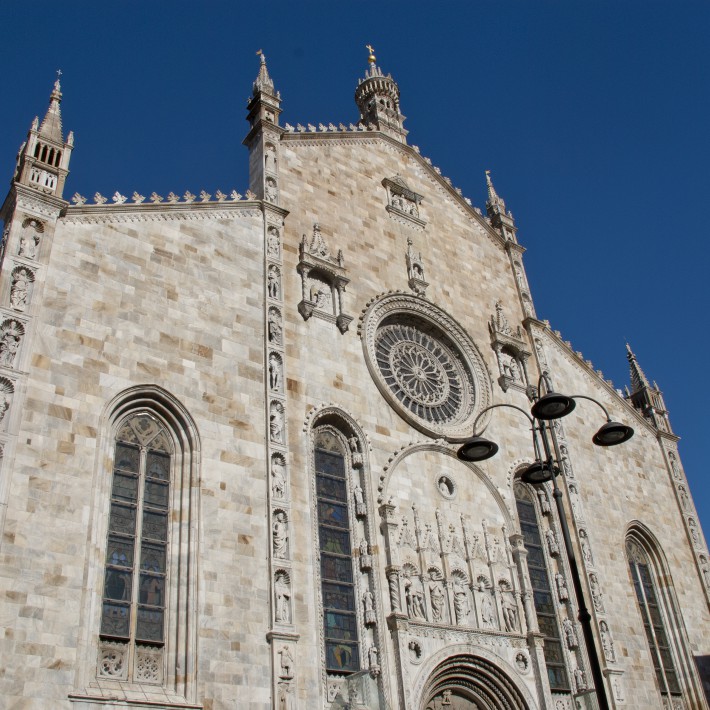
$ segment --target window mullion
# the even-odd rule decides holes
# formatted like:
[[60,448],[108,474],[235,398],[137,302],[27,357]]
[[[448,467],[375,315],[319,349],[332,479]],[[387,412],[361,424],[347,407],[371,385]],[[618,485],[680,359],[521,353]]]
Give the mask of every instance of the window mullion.
[[141,445],[140,450],[140,458],[138,482],[138,490],[136,512],[135,538],[134,567],[132,594],[130,636],[134,646],[136,641],[136,632],[138,613],[140,586],[140,577],[143,530],[143,515],[145,491],[147,447]]

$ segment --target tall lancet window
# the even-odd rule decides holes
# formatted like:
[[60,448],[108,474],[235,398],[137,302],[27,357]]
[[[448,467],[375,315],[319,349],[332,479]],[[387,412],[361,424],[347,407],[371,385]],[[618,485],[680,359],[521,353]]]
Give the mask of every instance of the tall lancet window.
[[104,660],[99,674],[142,682],[162,682],[162,649],[165,643],[165,622],[168,569],[170,486],[173,447],[171,438],[163,424],[146,411],[131,416],[120,425],[115,440],[110,510],[100,632],[103,641],[110,642],[123,659],[118,673],[110,653]]
[[682,695],[664,618],[665,613],[654,579],[647,553],[635,540],[629,539],[626,544],[626,548],[633,585],[640,610],[645,634],[647,639],[657,680],[661,694],[665,697]]
[[316,431],[314,458],[315,465],[318,530],[326,669],[327,673],[347,674],[360,670],[360,663],[357,612],[353,560],[353,545],[350,520],[347,468],[348,457],[345,437],[330,427],[322,427]]
[[551,577],[547,562],[537,513],[533,496],[525,485],[517,484],[515,490],[517,509],[522,533],[527,551],[527,562],[533,593],[534,604],[539,628],[544,637],[544,654],[550,687],[553,692],[570,692],[570,684],[564,658],[556,607],[556,602],[550,582]]

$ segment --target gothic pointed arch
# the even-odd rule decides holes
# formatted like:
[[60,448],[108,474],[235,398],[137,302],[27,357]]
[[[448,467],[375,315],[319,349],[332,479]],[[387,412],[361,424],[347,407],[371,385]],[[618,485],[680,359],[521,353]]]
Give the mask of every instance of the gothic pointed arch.
[[660,544],[650,529],[638,521],[634,521],[628,527],[625,539],[625,549],[630,581],[640,617],[634,625],[640,634],[644,636],[651,659],[657,687],[665,707],[671,708],[691,706],[700,708],[705,700],[695,664],[693,660],[684,623],[667,560]]

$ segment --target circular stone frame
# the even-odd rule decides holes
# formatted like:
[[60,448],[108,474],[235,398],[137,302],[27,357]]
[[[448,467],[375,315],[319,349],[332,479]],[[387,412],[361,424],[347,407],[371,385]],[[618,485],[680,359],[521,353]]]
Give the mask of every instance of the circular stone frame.
[[[442,310],[427,300],[407,294],[397,292],[384,295],[370,303],[362,316],[361,335],[365,359],[371,375],[381,393],[391,406],[404,420],[417,429],[434,438],[444,438],[451,442],[459,442],[471,436],[473,422],[478,413],[491,404],[492,395],[491,379],[481,353],[461,325]],[[423,336],[422,341],[439,340],[442,358],[452,357],[455,370],[464,377],[459,398],[453,407],[454,411],[447,419],[435,417],[428,419],[420,415],[402,401],[393,387],[398,388],[402,382],[401,373],[393,373],[388,383],[378,362],[378,335],[382,326],[399,325],[404,330],[418,330]],[[438,363],[433,363],[433,377],[440,379],[444,368]],[[432,396],[432,406],[441,404],[440,400]],[[442,391],[446,389],[448,383],[441,383]]]

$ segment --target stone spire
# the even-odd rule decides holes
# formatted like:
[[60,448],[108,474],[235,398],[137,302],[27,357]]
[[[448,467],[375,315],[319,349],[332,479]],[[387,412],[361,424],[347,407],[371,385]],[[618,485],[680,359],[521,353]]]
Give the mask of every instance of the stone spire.
[[258,75],[253,84],[253,95],[256,96],[259,92],[264,92],[275,95],[273,82],[269,75],[265,56],[262,50],[260,50],[256,53],[260,56],[260,66]]
[[490,218],[491,224],[501,235],[505,239],[510,241],[517,242],[516,235],[516,229],[512,213],[506,210],[506,205],[504,200],[497,194],[490,175],[490,170],[485,170],[488,198],[486,204],[487,215]]
[[45,194],[61,198],[63,193],[64,183],[69,171],[69,163],[74,141],[73,133],[70,133],[64,142],[60,106],[62,96],[59,77],[62,73],[57,71],[58,75],[51,92],[49,106],[41,125],[36,117],[33,121],[25,142],[19,151],[14,181]]
[[648,379],[638,363],[635,355],[627,342],[626,346],[630,372],[631,391],[627,386],[625,397],[652,425],[660,431],[672,434],[668,413],[666,409],[662,393],[655,382],[651,385]]
[[399,100],[400,95],[398,86],[389,73],[386,77],[377,65],[373,47],[366,45],[369,52],[368,65],[364,79],[360,79],[355,92],[355,100],[360,112],[360,124],[365,126],[372,125],[378,130],[404,143],[408,132],[404,129],[403,124],[405,117],[401,114]]

